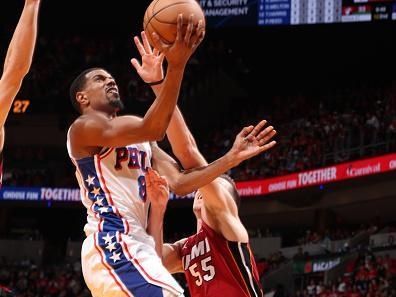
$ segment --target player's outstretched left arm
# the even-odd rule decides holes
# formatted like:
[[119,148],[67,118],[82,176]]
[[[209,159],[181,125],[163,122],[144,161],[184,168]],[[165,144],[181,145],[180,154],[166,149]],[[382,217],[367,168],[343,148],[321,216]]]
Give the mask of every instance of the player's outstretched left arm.
[[167,178],[170,187],[172,191],[179,195],[186,195],[209,183],[222,174],[232,168],[237,166],[242,162],[272,148],[277,143],[274,141],[270,141],[276,133],[272,126],[264,128],[266,121],[261,121],[258,125],[246,127],[238,134],[232,147],[224,156],[205,166],[199,167],[184,171],[182,171],[175,160],[154,144],[152,145],[153,157],[153,162],[154,168]]
[[4,135],[3,127],[10,109],[13,101],[21,86],[23,79],[29,71],[31,64],[36,41],[37,29],[37,24],[40,0],[26,0],[23,10],[9,46],[5,59],[3,72],[0,81],[0,114],[1,142],[2,144]]

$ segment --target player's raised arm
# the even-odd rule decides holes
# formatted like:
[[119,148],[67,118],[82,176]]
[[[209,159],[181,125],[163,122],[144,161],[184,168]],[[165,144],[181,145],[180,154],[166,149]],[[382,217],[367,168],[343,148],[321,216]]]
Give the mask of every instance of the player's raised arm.
[[183,171],[179,167],[176,161],[173,159],[156,145],[152,145],[153,157],[153,164],[160,174],[166,177],[172,191],[179,195],[185,195],[209,183],[222,174],[232,168],[238,165],[243,161],[253,157],[273,147],[277,143],[274,141],[269,142],[276,133],[271,126],[264,129],[265,123],[263,120],[255,127],[251,126],[244,128],[237,136],[232,148],[222,157],[206,166],[199,167]]
[[[156,99],[146,114],[143,120],[147,128],[156,132],[160,136],[156,139],[162,139],[165,135],[167,128],[178,98],[179,93],[184,70],[187,62],[189,58],[203,39],[202,26],[202,22],[199,22],[197,26],[194,26],[191,16],[184,37],[182,31],[183,17],[179,14],[178,21],[178,30],[176,39],[174,44],[170,46],[162,42],[156,34],[153,35],[153,40],[156,44],[156,48],[160,49],[160,60],[164,54],[168,64],[167,73],[159,93]],[[140,71],[144,71],[137,60],[133,58],[132,65]],[[144,54],[145,48],[138,48],[144,60]]]
[[[115,113],[120,107],[118,88],[112,76],[106,70],[97,68],[89,69],[78,76],[71,85],[70,94],[73,104],[83,116],[73,124],[70,135],[74,146],[78,148],[96,146],[111,147],[147,141],[161,140],[164,136],[177,101],[184,70],[188,59],[202,40],[202,34],[193,34],[193,32],[200,32],[200,23],[194,26],[191,18],[185,34],[181,33],[183,20],[181,14],[178,19],[178,29],[176,41],[172,45],[164,44],[155,33],[153,39],[167,60],[168,68],[161,90],[156,99],[148,110],[143,118],[128,116],[115,117]],[[107,116],[107,123],[101,120],[96,111],[100,111],[102,115]],[[114,112],[110,122],[108,116],[114,108]],[[97,121],[103,123],[101,127],[96,126]],[[95,113],[95,119],[90,118]]]
[[[181,163],[184,169],[188,169],[207,165],[206,161],[199,151],[194,138],[187,126],[178,107],[176,107],[166,132],[171,144],[173,151],[178,159]],[[144,31],[141,34],[141,40],[138,36],[134,38],[135,44],[141,56],[141,63],[139,63],[137,59],[132,59],[131,61],[137,72],[144,82],[149,83],[162,81],[164,76],[163,69],[163,55],[156,49],[151,47]],[[151,86],[153,91],[156,95],[160,94],[163,84],[164,83],[156,83]],[[197,30],[200,31],[202,27],[202,22]],[[204,34],[204,30],[201,34],[203,39]]]
[[180,90],[181,83],[185,67],[189,58],[202,40],[201,36],[198,34],[193,34],[193,32],[199,32],[200,23],[196,26],[193,25],[192,18],[190,18],[185,35],[182,32],[183,16],[179,15],[177,24],[178,28],[176,40],[171,46],[163,43],[155,32],[153,35],[153,40],[156,44],[156,46],[166,58],[168,65],[167,73],[160,92],[152,105],[147,112],[143,120],[148,129],[156,131],[159,135],[159,139],[162,139],[165,135],[171,116],[176,105]]
[[3,127],[10,109],[13,101],[21,86],[23,79],[29,71],[32,61],[33,54],[35,46],[37,31],[37,23],[40,0],[26,0],[23,10],[8,48],[4,64],[3,72],[0,81],[0,135],[1,133],[0,150],[4,147],[2,146],[4,134]]
[[208,164],[206,160],[200,151],[197,145],[194,137],[188,127],[179,108],[176,107],[169,125],[167,131],[167,136],[171,145],[173,152],[182,165],[184,169],[190,169],[196,167],[206,166]]

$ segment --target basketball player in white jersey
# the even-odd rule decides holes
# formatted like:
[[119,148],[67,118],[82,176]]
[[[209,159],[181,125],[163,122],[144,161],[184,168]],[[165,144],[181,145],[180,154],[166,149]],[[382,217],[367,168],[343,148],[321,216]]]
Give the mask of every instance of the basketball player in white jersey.
[[185,66],[190,56],[203,39],[204,33],[201,22],[195,27],[190,19],[186,33],[182,34],[183,17],[179,15],[177,36],[174,44],[165,46],[155,33],[152,38],[168,62],[168,69],[162,90],[143,118],[131,116],[116,116],[122,105],[117,86],[111,74],[100,68],[89,69],[80,74],[71,85],[70,94],[72,103],[82,115],[70,126],[68,137],[68,148],[69,154],[76,167],[76,174],[81,190],[82,201],[87,209],[87,223],[84,229],[87,237],[84,241],[81,254],[84,279],[94,297],[119,296],[182,296],[183,290],[162,265],[161,260],[156,253],[153,239],[146,232],[149,205],[146,201],[145,180],[144,174],[151,165],[152,154],[149,142],[162,139],[168,125],[176,103]]
[[93,296],[182,296],[182,290],[162,264],[160,256],[156,251],[154,240],[148,233],[157,236],[158,228],[153,223],[158,211],[154,205],[151,210],[150,222],[147,224],[149,204],[146,200],[145,175],[153,160],[162,174],[167,176],[172,190],[180,194],[188,193],[209,182],[217,176],[243,160],[260,152],[261,147],[250,147],[246,151],[245,134],[239,135],[232,151],[226,156],[207,166],[186,172],[179,172],[175,166],[176,162],[155,145],[151,146],[148,141],[162,140],[176,104],[183,72],[188,59],[203,38],[202,21],[195,27],[190,19],[185,35],[182,34],[182,17],[179,17],[177,38],[173,45],[164,45],[154,34],[153,38],[163,53],[156,55],[160,61],[164,55],[168,63],[167,74],[163,82],[161,91],[143,119],[130,116],[116,116],[116,112],[122,107],[117,86],[109,73],[102,69],[91,69],[81,74],[71,86],[71,100],[82,114],[71,126],[68,135],[68,146],[69,154],[76,167],[76,175],[80,185],[82,200],[87,209],[87,223],[85,227],[86,238],[82,248],[82,262],[84,278]]
[[2,181],[3,157],[4,138],[5,136],[4,125],[14,99],[20,89],[23,80],[30,68],[34,51],[36,40],[38,16],[40,0],[26,0],[23,10],[9,45],[4,64],[3,72],[0,79],[0,188]]

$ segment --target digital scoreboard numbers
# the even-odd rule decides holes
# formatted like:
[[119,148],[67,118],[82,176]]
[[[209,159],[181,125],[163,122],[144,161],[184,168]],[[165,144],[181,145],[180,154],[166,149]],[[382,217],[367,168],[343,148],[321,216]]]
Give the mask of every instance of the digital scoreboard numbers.
[[258,25],[286,25],[290,24],[290,4],[291,6],[290,0],[259,0],[258,7]]
[[235,26],[252,26],[295,25],[352,22],[366,22],[377,21],[396,20],[396,0],[198,0],[205,12],[208,24],[212,27]]
[[306,24],[310,24],[329,23],[340,22],[341,18],[342,0],[291,0],[291,25]]
[[361,22],[378,21],[382,21],[394,19],[394,14],[396,6],[396,1],[392,0],[343,0],[342,17],[342,22]]
[[260,2],[258,10],[258,25],[290,25],[308,24],[329,23],[340,22],[341,20],[342,0],[259,0]]

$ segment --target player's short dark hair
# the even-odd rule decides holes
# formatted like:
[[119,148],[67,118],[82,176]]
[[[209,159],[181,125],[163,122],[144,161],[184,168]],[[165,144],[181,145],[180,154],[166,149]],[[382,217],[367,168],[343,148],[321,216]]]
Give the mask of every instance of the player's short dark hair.
[[238,208],[239,209],[241,201],[239,193],[237,190],[236,185],[234,181],[229,175],[224,174],[219,177],[229,182],[230,186],[229,188],[230,192]]
[[71,102],[74,108],[80,113],[81,113],[81,108],[79,103],[76,98],[77,91],[78,92],[79,92],[84,89],[87,80],[86,75],[91,72],[95,70],[99,70],[103,68],[94,67],[96,68],[90,68],[85,70],[78,75],[73,81],[70,87],[69,93]]

